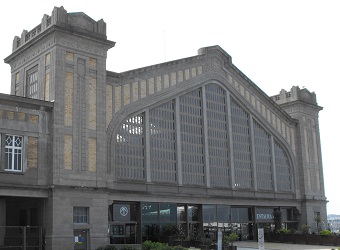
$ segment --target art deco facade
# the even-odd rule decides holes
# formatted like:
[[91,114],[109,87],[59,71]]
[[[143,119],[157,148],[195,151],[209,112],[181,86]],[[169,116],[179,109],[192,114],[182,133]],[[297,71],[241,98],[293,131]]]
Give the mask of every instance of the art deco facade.
[[9,230],[9,226],[37,226],[47,249],[93,249],[104,244],[135,244],[147,239],[156,240],[165,224],[177,224],[185,236],[209,231],[214,241],[218,230],[225,232],[236,231],[244,240],[256,237],[257,228],[274,229],[274,211],[281,211],[281,223],[284,227],[295,228],[302,224],[311,224],[318,215],[326,222],[326,209],[318,119],[319,107],[314,93],[293,86],[290,91],[281,90],[279,96],[269,97],[233,64],[230,56],[219,46],[201,48],[195,56],[120,73],[106,70],[106,52],[116,44],[106,38],[106,25],[103,20],[95,21],[83,13],[68,13],[61,7],[53,10],[51,16],[44,15],[40,24],[32,30],[14,38],[13,51],[5,60],[11,67],[11,95],[0,94],[1,163],[0,168],[0,247],[15,238],[15,233]]

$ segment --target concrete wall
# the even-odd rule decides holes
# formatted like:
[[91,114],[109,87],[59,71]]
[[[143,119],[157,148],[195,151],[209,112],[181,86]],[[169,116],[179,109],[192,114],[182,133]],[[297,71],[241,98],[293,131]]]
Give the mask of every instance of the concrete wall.
[[[74,230],[79,229],[88,230],[90,239],[89,242],[89,249],[94,249],[108,242],[108,198],[107,193],[103,192],[86,189],[76,188],[74,189],[63,189],[53,190],[53,198],[51,198],[52,205],[48,207],[47,213],[52,217],[53,223],[51,224],[52,228],[46,228],[46,232],[54,232],[51,234],[49,233],[46,238],[46,249],[60,250],[69,249],[73,249],[74,243]],[[73,207],[87,207],[89,211],[88,223],[80,224],[73,223]]]

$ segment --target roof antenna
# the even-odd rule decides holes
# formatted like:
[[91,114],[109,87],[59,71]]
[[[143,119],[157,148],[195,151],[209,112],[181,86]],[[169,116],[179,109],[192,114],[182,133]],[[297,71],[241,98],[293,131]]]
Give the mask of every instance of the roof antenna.
[[163,44],[164,56],[164,60],[166,63],[166,32],[164,29],[163,34]]

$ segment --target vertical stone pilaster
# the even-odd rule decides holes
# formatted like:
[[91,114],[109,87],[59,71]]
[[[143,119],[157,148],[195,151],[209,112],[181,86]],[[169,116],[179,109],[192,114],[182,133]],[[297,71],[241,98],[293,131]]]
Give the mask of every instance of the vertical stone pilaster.
[[112,119],[113,111],[113,93],[112,95],[113,87],[110,85],[106,85],[106,127],[107,127]]

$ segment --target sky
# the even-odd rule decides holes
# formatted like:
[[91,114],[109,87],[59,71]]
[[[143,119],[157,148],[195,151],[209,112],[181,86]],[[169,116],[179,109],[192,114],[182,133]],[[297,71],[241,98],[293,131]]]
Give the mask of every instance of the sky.
[[[30,31],[40,23],[44,14],[51,15],[53,8],[63,6],[67,12],[84,12],[96,21],[102,19],[107,23],[107,38],[116,42],[116,46],[108,51],[107,70],[120,72],[196,55],[199,48],[216,45],[221,46],[232,58],[232,62],[259,87],[270,96],[278,94],[281,89],[290,90],[292,86],[304,87],[316,93],[318,103],[323,109],[319,114],[319,118],[326,196],[329,201],[327,206],[328,214],[340,214],[339,176],[340,170],[337,156],[338,152],[336,144],[340,141],[340,134],[338,130],[339,114],[337,101],[340,93],[339,71],[340,67],[340,0],[205,0],[109,0],[84,1],[76,0],[17,0],[2,2],[0,12],[1,33],[0,44],[0,58],[3,59],[10,55],[14,36],[20,36],[24,29]],[[1,61],[0,66],[0,92],[10,94],[10,66]]]

